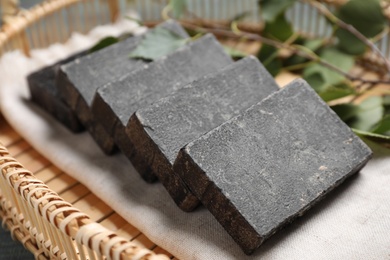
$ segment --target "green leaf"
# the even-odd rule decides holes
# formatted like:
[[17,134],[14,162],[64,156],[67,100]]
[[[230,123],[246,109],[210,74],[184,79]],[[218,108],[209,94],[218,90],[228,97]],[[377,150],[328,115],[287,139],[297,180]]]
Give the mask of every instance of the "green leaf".
[[359,55],[363,54],[366,50],[367,47],[363,42],[347,31],[343,30],[337,30],[336,33],[336,37],[337,37],[339,41],[337,45],[338,48],[342,51],[348,54],[353,55]]
[[101,40],[96,44],[89,50],[89,53],[95,52],[106,47],[116,43],[119,42],[119,38],[110,36],[110,37],[103,38],[102,40]]
[[323,100],[327,102],[351,95],[356,93],[356,92],[352,87],[347,84],[343,83],[341,83],[335,86],[331,86],[327,88],[323,91],[319,93],[319,94]]
[[284,13],[280,13],[274,20],[267,22],[266,21],[265,27],[262,34],[267,37],[269,38],[273,38],[283,42],[290,38],[292,36],[294,32],[291,23],[287,21]]
[[384,109],[382,99],[381,97],[374,96],[368,98],[358,105],[350,104],[343,104],[330,107],[338,114],[340,118],[352,128],[363,131],[370,132],[376,124],[377,127],[383,116]]
[[386,114],[390,114],[390,95],[384,95],[383,98],[383,103],[385,111],[384,113]]
[[[307,67],[304,71],[303,77],[314,90],[318,93],[325,91],[327,89],[325,89],[327,85],[326,82],[326,80],[322,74],[322,73],[321,69],[317,69],[317,65],[315,64],[316,65],[311,65]],[[317,70],[319,71],[315,71],[315,69]]]
[[[326,91],[326,88],[335,85],[339,84],[345,80],[344,76],[343,76],[337,72],[330,69],[318,63],[314,63],[304,69],[303,74],[304,79],[308,81],[317,92],[321,92]],[[344,72],[348,72],[352,68],[354,64],[354,58],[351,56],[340,51],[335,48],[330,47],[323,50],[320,54],[320,58],[325,61],[335,66]]]
[[384,29],[386,21],[386,17],[384,16],[382,6],[381,8],[380,0],[349,0],[346,4],[342,5],[338,13],[338,17],[345,22],[354,26],[360,32],[367,37],[372,37],[377,35]]
[[[329,63],[335,66],[339,69],[344,72],[348,72],[353,66],[355,61],[353,57],[349,55],[345,54],[334,48],[327,48],[322,51],[320,55],[320,58]],[[340,75],[339,73],[334,71],[319,64],[317,65],[321,67],[319,70],[324,77],[326,83],[330,85],[339,83],[339,82],[344,80],[344,76]]]
[[272,21],[278,16],[282,13],[293,4],[297,1],[295,0],[259,0],[261,15],[266,22],[270,22]]
[[187,0],[170,0],[169,4],[171,9],[173,13],[173,17],[176,19],[182,18],[181,17],[184,13],[187,8]]
[[278,49],[275,47],[270,45],[264,44],[263,44],[257,56],[264,66],[272,76],[276,76],[280,71],[282,68],[282,62],[278,56]]
[[387,95],[383,96],[383,104],[386,106],[390,106],[390,95]]
[[378,134],[384,134],[389,135],[390,133],[390,115],[385,115],[373,128],[371,132]]
[[[341,6],[337,14],[338,18],[348,24],[353,26],[366,37],[369,38],[373,37],[384,30],[387,20],[383,13],[383,10],[380,4],[380,0],[351,0]],[[339,40],[338,47],[345,52],[350,54],[357,55],[361,54],[365,51],[366,47],[358,38],[346,30],[341,28],[336,31],[336,35]]]
[[341,120],[347,123],[348,123],[348,121],[354,118],[358,112],[359,110],[358,106],[348,103],[346,104],[342,104],[331,106],[331,109],[339,116]]
[[[299,74],[300,72],[305,67],[297,66],[295,65],[302,64],[308,62],[308,59],[301,56],[297,54],[293,54],[291,57],[287,58],[284,62],[284,67],[290,67],[289,70],[293,71],[297,71]],[[304,39],[300,37],[298,37],[298,38],[294,43],[294,45],[301,45],[310,50],[314,52],[317,52],[323,45],[323,39]],[[292,66],[297,67],[297,69],[292,70]]]
[[223,45],[223,47],[226,53],[232,57],[235,58],[242,58],[247,56],[248,55],[243,52],[237,49],[233,48],[229,46]]
[[272,76],[275,77],[277,75],[278,75],[282,68],[282,61],[279,59],[272,59],[271,61],[267,63],[265,67]]
[[379,143],[384,144],[389,144],[390,142],[390,136],[374,133],[366,131],[364,131],[352,128],[353,132],[354,132],[358,135],[366,138]]
[[375,97],[370,97],[365,100],[360,104],[358,106],[358,110],[354,118],[349,124],[350,127],[360,130],[366,131],[370,131],[374,125],[378,123],[382,119],[384,111],[383,102],[381,97],[373,96]]
[[304,46],[310,50],[314,52],[321,48],[324,43],[324,39],[318,38],[320,39],[309,39],[305,40],[304,44],[302,45]]
[[156,27],[145,35],[145,36],[138,46],[130,54],[130,58],[139,58],[149,60],[155,60],[172,52],[185,44],[188,40],[183,38],[169,30],[162,27]]
[[309,60],[305,58],[296,54],[293,54],[293,55],[289,57],[283,61],[283,67],[284,67],[288,70],[294,72],[300,73],[302,69],[302,67],[298,66],[298,68],[294,68],[294,69],[291,67],[301,64],[305,63]]

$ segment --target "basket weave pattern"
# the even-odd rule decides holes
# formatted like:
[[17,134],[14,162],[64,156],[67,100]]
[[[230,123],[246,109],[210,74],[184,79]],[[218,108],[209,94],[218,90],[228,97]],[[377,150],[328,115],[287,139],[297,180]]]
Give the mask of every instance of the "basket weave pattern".
[[[23,51],[27,55],[29,55],[29,51],[34,48],[44,48],[55,42],[63,42],[67,40],[74,31],[85,33],[98,25],[112,22],[117,19],[119,12],[118,1],[112,0],[103,1],[97,0],[46,0],[28,10],[23,10],[7,11],[2,18],[5,23],[0,30],[0,56],[6,52],[18,49]],[[16,4],[11,4],[12,0],[2,0],[2,6],[18,8]],[[7,15],[10,13],[15,13],[15,15]],[[80,16],[80,10],[84,13]]]
[[9,154],[6,148],[0,144],[0,169],[1,173],[0,188],[0,216],[2,220],[2,224],[10,230],[13,237],[21,241],[26,248],[33,252],[36,259],[153,259],[170,259],[163,255],[157,255],[150,251],[120,237],[113,232],[94,222],[86,215],[65,201],[27,170]]

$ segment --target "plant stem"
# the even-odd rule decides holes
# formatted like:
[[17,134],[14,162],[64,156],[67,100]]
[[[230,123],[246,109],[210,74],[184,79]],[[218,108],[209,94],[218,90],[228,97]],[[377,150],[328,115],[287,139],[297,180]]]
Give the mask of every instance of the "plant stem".
[[304,58],[317,62],[323,66],[328,68],[342,75],[351,81],[356,81],[364,83],[375,84],[383,83],[386,84],[390,84],[390,80],[374,80],[366,79],[352,75],[339,69],[339,68],[325,61],[318,56],[301,48],[291,45],[275,40],[264,37],[258,34],[241,31],[239,32],[233,32],[227,29],[215,28],[208,28],[202,27],[194,23],[186,21],[181,21],[181,24],[185,27],[189,29],[205,33],[212,33],[218,36],[222,36],[235,39],[244,37],[249,40],[259,41],[265,44],[273,46],[280,49],[286,49]]
[[361,33],[353,26],[350,24],[348,24],[341,20],[337,17],[323,4],[317,1],[313,0],[299,0],[302,2],[308,3],[315,8],[333,23],[335,24],[339,27],[346,30],[352,34],[356,37],[372,50],[372,52],[377,54],[381,59],[383,59],[385,66],[386,64],[388,74],[390,74],[390,63],[389,61],[378,48],[377,46]]
[[304,69],[305,68],[315,62],[313,61],[306,61],[308,62],[300,63],[295,65],[287,66],[289,67],[284,67],[284,70],[291,71]]

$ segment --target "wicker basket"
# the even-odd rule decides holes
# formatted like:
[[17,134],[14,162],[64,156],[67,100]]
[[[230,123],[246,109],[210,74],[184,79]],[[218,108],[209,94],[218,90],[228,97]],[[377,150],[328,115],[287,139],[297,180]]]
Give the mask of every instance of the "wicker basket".
[[[39,180],[12,157],[4,146],[0,144],[0,167],[1,171],[0,184],[0,216],[4,227],[9,229],[13,238],[19,240],[38,259],[170,259],[167,256],[155,253],[118,235],[114,232],[91,220],[89,216],[62,199],[43,182]],[[20,49],[28,56],[31,48],[43,48],[55,42],[64,42],[73,31],[87,32],[92,28],[100,24],[105,24],[115,20],[119,13],[118,1],[67,1],[60,0],[56,1],[46,1],[28,10],[17,10],[16,1],[2,1],[3,25],[0,32],[0,56],[9,51]],[[86,11],[81,14],[78,10]],[[83,16],[88,17],[84,21]]]
[[4,225],[10,229],[12,235],[17,239],[39,259],[100,259],[104,258],[121,259],[170,259],[162,255],[156,255],[149,250],[141,247],[117,235],[113,232],[90,220],[89,216],[75,208],[69,203],[65,201],[27,170],[9,154],[4,146],[0,144],[0,162],[1,176],[0,187],[1,195],[0,216]]
[[[122,238],[113,232],[94,222],[86,215],[61,198],[11,157],[4,146],[0,145],[0,167],[1,171],[0,184],[0,216],[5,226],[10,230],[12,235],[34,254],[36,258],[41,259],[53,258],[68,259],[167,259],[167,256],[156,254]],[[64,42],[75,31],[85,33],[97,25],[115,21],[119,16],[123,16],[128,9],[135,9],[147,22],[156,22],[161,19],[160,10],[166,5],[168,1],[93,0],[48,0],[28,10],[18,10],[15,0],[2,0],[3,25],[0,32],[0,56],[7,52],[18,49],[29,55],[30,50],[36,48],[44,48],[55,42]],[[198,0],[189,2],[191,11],[201,17],[212,22],[223,22],[240,13],[257,8],[257,0],[246,0],[242,1],[226,0],[226,5],[220,5],[220,1]],[[299,2],[289,11],[288,16],[295,26],[308,33],[326,35],[331,31],[317,11]],[[387,34],[376,44],[386,57],[390,57],[389,38]],[[258,25],[261,19],[255,13],[243,22],[250,25]],[[302,23],[301,16],[313,22],[309,23]]]

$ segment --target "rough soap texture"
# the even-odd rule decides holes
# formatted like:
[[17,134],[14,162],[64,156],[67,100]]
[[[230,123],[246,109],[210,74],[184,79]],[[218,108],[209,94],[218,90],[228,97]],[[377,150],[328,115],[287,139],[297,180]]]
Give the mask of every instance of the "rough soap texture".
[[81,132],[84,128],[74,113],[66,103],[61,100],[56,83],[56,77],[60,66],[88,53],[84,51],[71,56],[56,63],[30,74],[27,78],[32,101],[54,117],[60,122],[74,132]]
[[186,45],[163,58],[144,66],[144,68],[137,71],[118,81],[109,84],[103,87],[98,89],[92,108],[93,113],[98,121],[103,125],[108,133],[113,136],[116,143],[121,150],[132,162],[135,167],[145,180],[151,182],[157,178],[151,172],[148,165],[142,162],[135,152],[125,132],[125,128],[131,115],[139,108],[147,106],[168,95],[173,91],[185,85],[202,76],[215,72],[232,63],[231,59],[225,52],[223,48],[211,34],[210,34]]
[[187,188],[172,168],[178,152],[183,146],[206,133],[279,89],[273,78],[259,62],[255,57],[248,57],[231,65],[216,73],[198,80],[150,106],[139,110],[133,115],[127,128],[128,135],[135,147],[137,152],[150,167],[164,185],[178,206],[185,211],[190,211],[198,205],[199,201]]
[[344,181],[347,177],[360,170],[371,157],[372,152],[338,117],[303,80],[297,80],[249,109],[241,115],[223,124],[182,149],[175,163],[174,168],[190,188],[247,254],[252,253],[261,243],[284,225],[303,213],[330,191]]
[[[90,109],[95,93],[98,88],[118,79],[143,66],[147,62],[140,59],[130,59],[129,55],[132,50],[136,48],[143,36],[132,37],[103,49],[92,54],[76,60],[60,67],[58,81],[60,94],[65,101],[75,112],[81,122],[104,151],[109,154],[115,151],[115,146],[112,138],[107,134],[102,126],[94,120]],[[173,21],[168,21],[160,25],[184,37],[189,37],[180,25]]]

